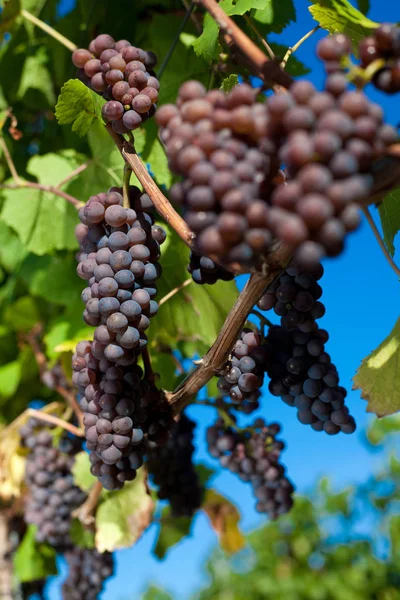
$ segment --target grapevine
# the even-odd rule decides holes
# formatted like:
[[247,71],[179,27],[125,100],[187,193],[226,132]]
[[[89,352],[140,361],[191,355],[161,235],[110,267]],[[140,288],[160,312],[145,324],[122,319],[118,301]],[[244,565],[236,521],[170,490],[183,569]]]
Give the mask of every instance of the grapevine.
[[[189,532],[197,515],[206,513],[226,553],[241,549],[238,510],[212,481],[215,472],[200,460],[204,443],[209,462],[247,482],[255,498],[255,510],[272,521],[298,508],[291,451],[297,441],[279,439],[291,428],[274,421],[277,407],[296,417],[293,425],[316,442],[340,444],[360,426],[358,409],[339,375],[340,357],[330,344],[337,332],[324,329],[326,308],[338,319],[323,292],[325,277],[337,256],[342,280],[352,275],[346,267],[349,234],[359,229],[363,213],[396,275],[394,238],[398,229],[396,189],[400,183],[399,131],[385,119],[383,108],[369,96],[400,93],[400,26],[372,21],[358,11],[314,3],[310,11],[319,23],[280,57],[262,31],[279,31],[278,14],[267,24],[261,7],[235,6],[236,15],[215,0],[200,0],[178,8],[134,6],[125,23],[108,23],[113,36],[103,32],[104,23],[90,14],[78,46],[61,33],[67,27],[53,28],[46,0],[35,15],[20,7],[4,9],[4,56],[27,60],[18,85],[1,86],[0,150],[0,316],[0,341],[10,342],[0,362],[0,399],[5,408],[0,439],[0,515],[9,521],[5,529],[23,591],[43,593],[47,573],[55,572],[55,554],[62,555],[69,569],[61,587],[63,600],[98,599],[114,571],[113,551],[133,545],[154,521],[159,535],[153,550],[160,558]],[[398,327],[361,366],[353,381],[378,417],[398,411],[392,365],[398,360]],[[292,55],[319,30],[315,54],[321,68],[321,84],[287,74],[301,70]],[[54,70],[55,59],[34,36],[37,27],[66,48],[64,66],[77,71],[71,80],[63,81],[66,69]],[[152,11],[178,25],[167,46]],[[27,557],[38,556],[38,578],[22,569]],[[60,125],[72,127],[72,135],[56,135],[52,109]],[[383,235],[368,210],[373,204],[379,208]],[[140,47],[122,38],[128,25]],[[183,61],[183,50],[197,62],[193,69]],[[31,73],[47,73],[37,88]],[[388,396],[387,372],[393,380],[393,398]],[[48,153],[49,139],[59,146]],[[378,287],[378,274],[371,272],[371,280]],[[10,583],[4,597],[14,597]],[[324,26],[337,33],[322,35]],[[30,27],[16,30],[27,19]]]

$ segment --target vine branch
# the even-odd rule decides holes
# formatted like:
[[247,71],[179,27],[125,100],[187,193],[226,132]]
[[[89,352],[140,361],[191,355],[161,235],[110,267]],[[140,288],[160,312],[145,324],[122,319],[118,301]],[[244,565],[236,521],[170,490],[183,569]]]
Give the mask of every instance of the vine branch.
[[320,29],[320,25],[317,25],[300,39],[298,42],[291,47],[289,47],[280,65],[283,69],[285,68],[289,58],[301,45],[319,29]]
[[172,406],[174,413],[179,413],[208,381],[222,369],[228,357],[232,347],[253,306],[262,295],[267,287],[278,275],[290,260],[291,252],[285,245],[279,244],[270,256],[267,273],[253,273],[228,315],[214,343],[195,370],[190,374],[174,392],[166,392],[166,398]]
[[60,418],[50,414],[45,413],[39,410],[31,408],[27,408],[27,413],[28,415],[48,423],[53,424],[60,427],[74,435],[80,437],[84,437],[84,433],[83,430],[64,420]]
[[62,198],[73,205],[78,209],[82,207],[84,203],[83,203],[76,198],[65,192],[64,192],[56,187],[42,184],[35,182],[18,180],[20,183],[12,184],[0,184],[0,189],[13,189],[30,188],[35,189],[53,194]]
[[12,176],[12,177],[15,182],[18,186],[21,182],[14,163],[4,138],[0,135],[0,146],[4,153],[7,164]]
[[74,178],[86,169],[91,164],[92,160],[88,160],[88,161],[80,165],[75,169],[72,171],[63,179],[55,186],[55,189],[59,189],[63,187],[63,186]]
[[159,308],[161,306],[183,289],[193,282],[192,278],[188,279],[187,279],[182,283],[178,286],[173,289],[164,296],[163,297],[158,303]]
[[88,496],[85,502],[72,513],[72,516],[78,518],[84,526],[90,526],[94,524],[95,520],[94,515],[102,490],[102,486],[99,480],[93,486],[90,491]]
[[136,152],[133,146],[113,130],[112,126],[108,124],[106,128],[113,139],[126,163],[129,165],[147,194],[148,194],[152,201],[156,210],[164,219],[176,232],[186,244],[190,247],[194,239],[194,235],[183,219],[175,210],[149,174],[143,162]]
[[20,12],[21,16],[28,20],[54,38],[71,51],[78,49],[77,45],[54,29],[54,28],[48,25],[44,22],[36,17],[23,8]]
[[387,261],[395,273],[400,279],[400,269],[395,263],[389,253],[386,247],[378,229],[373,219],[368,207],[362,207],[362,210],[367,220],[378,243]]

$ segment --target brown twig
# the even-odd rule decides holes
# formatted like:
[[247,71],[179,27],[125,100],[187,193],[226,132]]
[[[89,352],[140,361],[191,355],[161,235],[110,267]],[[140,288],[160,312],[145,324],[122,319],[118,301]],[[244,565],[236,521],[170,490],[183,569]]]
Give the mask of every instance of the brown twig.
[[36,409],[28,408],[27,413],[28,415],[48,423],[50,423],[60,427],[76,436],[80,437],[84,437],[84,433],[83,430],[56,416],[48,414]]
[[121,136],[114,131],[110,124],[105,126],[118,148],[122,156],[131,168],[142,186],[151,199],[157,211],[164,219],[176,232],[187,245],[191,246],[194,238],[194,235],[180,215],[178,214],[150,176],[145,166],[132,145]]
[[73,205],[78,209],[82,207],[83,203],[76,198],[67,193],[60,190],[55,187],[29,181],[24,181],[18,180],[21,181],[17,184],[0,184],[0,189],[15,189],[28,188],[37,189],[46,192],[51,193],[64,199]]
[[267,274],[256,273],[252,275],[228,315],[220,331],[216,340],[199,365],[182,383],[173,393],[166,393],[167,400],[172,406],[175,413],[180,412],[209,380],[222,369],[231,349],[253,306],[264,292],[266,287],[271,283],[287,264],[290,259],[291,254],[287,247],[279,245],[272,254]]
[[63,187],[63,186],[74,178],[82,172],[93,162],[92,160],[88,160],[88,161],[80,165],[75,169],[72,171],[62,180],[55,186],[55,189],[59,189]]
[[178,286],[173,289],[162,298],[161,299],[158,303],[159,307],[163,305],[165,303],[171,298],[194,281],[191,277],[190,279],[187,279],[182,283]]
[[292,80],[281,68],[277,62],[270,60],[262,51],[235,23],[224,11],[218,3],[214,0],[198,0],[214,19],[223,32],[232,39],[235,44],[253,64],[258,74],[258,76],[266,81],[272,81],[281,86],[286,88],[290,87]]
[[283,69],[285,68],[289,58],[301,45],[319,29],[320,29],[320,25],[317,25],[300,39],[298,42],[291,47],[289,47],[280,65]]
[[362,210],[367,220],[378,243],[387,261],[391,267],[398,277],[400,277],[400,269],[395,263],[389,253],[386,247],[378,229],[373,219],[368,207],[362,207]]
[[72,516],[78,518],[84,526],[93,526],[95,522],[95,518],[94,516],[102,490],[103,489],[99,480],[93,486],[90,491],[88,496],[85,502],[72,513]]
[[4,138],[0,135],[0,146],[4,152],[5,158],[13,179],[15,181],[16,185],[19,185],[21,181],[18,174],[14,163],[11,156]]

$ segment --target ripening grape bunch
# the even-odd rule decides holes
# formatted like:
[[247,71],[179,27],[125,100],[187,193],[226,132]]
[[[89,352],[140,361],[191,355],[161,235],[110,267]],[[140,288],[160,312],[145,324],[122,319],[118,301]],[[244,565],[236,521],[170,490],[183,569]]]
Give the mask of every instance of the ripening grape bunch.
[[91,42],[88,49],[77,49],[72,54],[72,61],[78,69],[78,78],[89,87],[101,95],[107,100],[102,110],[105,120],[111,122],[115,133],[124,134],[137,128],[154,114],[160,86],[153,69],[157,62],[155,54],[136,47],[126,40],[115,41],[109,34],[101,34]]
[[77,271],[79,276],[87,281],[89,285],[82,291],[82,299],[85,304],[84,319],[87,324],[96,327],[94,334],[93,353],[99,359],[103,358],[120,366],[124,366],[135,363],[138,355],[147,345],[146,331],[150,324],[150,320],[157,312],[158,306],[155,300],[157,293],[157,280],[161,274],[161,267],[158,261],[160,254],[160,245],[165,239],[165,232],[161,227],[154,225],[152,216],[142,208],[150,202],[148,196],[132,186],[130,190],[131,205],[137,209],[122,207],[123,199],[118,189],[111,189],[109,193],[102,193],[91,197],[79,213],[81,222],[75,230],[81,249]]
[[59,550],[66,548],[71,545],[70,532],[72,512],[84,502],[87,495],[75,485],[71,470],[74,463],[74,456],[81,448],[80,440],[64,436],[58,446],[53,446],[53,437],[47,426],[43,429],[43,424],[32,417],[20,430],[22,446],[30,450],[26,460],[25,481],[29,492],[25,507],[24,519],[28,523],[37,526],[36,538],[38,542],[47,542]]
[[263,385],[264,379],[265,363],[267,358],[265,348],[262,344],[262,339],[260,334],[248,328],[244,328],[241,333],[232,350],[231,355],[223,371],[219,376],[217,385],[218,389],[222,396],[233,402],[236,409],[248,415],[259,407],[260,389]]
[[258,512],[267,513],[271,519],[275,519],[280,515],[289,511],[293,504],[292,495],[295,489],[285,474],[285,468],[280,462],[280,455],[285,446],[283,442],[275,438],[280,431],[280,425],[276,423],[267,424],[263,419],[256,419],[251,426],[251,431],[241,431],[226,425],[223,419],[219,418],[214,425],[207,429],[207,439],[208,449],[211,455],[219,460],[221,465],[237,475],[245,482],[250,482],[257,500],[256,508]]
[[170,437],[164,444],[160,445],[153,442],[148,442],[147,457],[147,468],[155,484],[158,488],[157,494],[160,500],[168,500],[174,516],[191,516],[201,505],[204,491],[201,485],[193,463],[193,454],[194,450],[193,439],[193,432],[195,428],[195,423],[183,413],[177,422],[170,427]]
[[[358,207],[371,193],[373,180],[370,174],[373,162],[385,154],[387,148],[397,140],[396,129],[384,123],[382,109],[370,101],[362,91],[351,88],[345,73],[341,72],[340,61],[350,52],[350,43],[344,35],[337,35],[322,40],[318,48],[320,57],[328,57],[326,45],[335,48],[336,63],[326,60],[328,72],[323,91],[317,91],[310,81],[295,81],[287,92],[266,97],[265,103],[257,102],[257,91],[244,84],[237,86],[227,95],[220,90],[207,91],[200,83],[193,81],[182,85],[175,105],[163,105],[157,112],[156,117],[172,171],[182,176],[182,181],[171,187],[171,199],[183,208],[186,222],[196,235],[196,246],[200,252],[227,267],[258,267],[266,256],[274,238],[280,239],[294,252],[297,260],[305,267],[316,265],[323,256],[337,256],[343,249],[346,234],[358,228],[360,220]],[[283,168],[285,172],[284,181],[280,174]]]
[[114,571],[114,563],[112,554],[108,552],[100,553],[95,549],[75,547],[64,554],[69,568],[68,575],[62,586],[62,594],[63,600],[97,600],[102,591],[105,580],[112,576]]

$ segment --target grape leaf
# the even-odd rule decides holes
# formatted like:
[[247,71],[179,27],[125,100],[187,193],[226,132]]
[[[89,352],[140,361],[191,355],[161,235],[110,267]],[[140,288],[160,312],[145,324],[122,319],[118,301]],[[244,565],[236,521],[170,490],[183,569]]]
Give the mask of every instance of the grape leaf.
[[16,272],[21,263],[27,255],[27,251],[21,242],[17,234],[2,221],[0,221],[0,263],[4,268],[8,273]]
[[53,107],[55,102],[55,94],[51,75],[46,65],[48,61],[47,53],[44,47],[39,47],[38,51],[34,54],[26,58],[17,93],[17,99],[23,99],[31,107],[43,110],[45,106],[44,98],[47,103],[48,107]]
[[145,468],[140,468],[134,481],[125,483],[124,488],[107,495],[103,502],[99,506],[96,513],[96,547],[99,552],[109,551],[132,546],[138,539],[151,522],[154,507],[154,503],[147,492]]
[[203,463],[197,463],[195,466],[196,472],[199,479],[199,481],[202,486],[206,486],[206,485],[211,478],[215,475],[215,470],[207,466]]
[[386,246],[391,256],[393,257],[395,252],[394,240],[397,233],[400,229],[400,188],[393,190],[388,193],[378,207],[383,233],[383,238]]
[[85,136],[88,132],[95,121],[103,122],[101,111],[104,101],[101,97],[87,87],[80,81],[76,79],[70,79],[62,88],[55,110],[56,118],[61,125],[72,124],[72,130],[80,136]]
[[349,36],[354,42],[358,42],[369,34],[380,25],[366,17],[346,0],[312,0],[313,5],[308,8],[314,19],[319,23],[322,28],[327,30],[331,33],[343,33]]
[[90,473],[90,462],[88,452],[83,451],[75,455],[74,465],[71,470],[74,478],[75,485],[85,492],[88,492],[97,480],[95,476]]
[[267,32],[280,33],[292,22],[296,22],[296,12],[293,0],[267,0],[262,7],[254,11],[253,15],[254,19],[263,24],[268,25]]
[[64,352],[73,352],[77,343],[82,340],[91,340],[93,337],[93,328],[84,323],[82,317],[83,308],[81,299],[78,297],[72,299],[65,312],[50,323],[49,327],[43,339],[46,345],[46,352],[49,358],[56,358],[59,353]]
[[394,433],[398,434],[400,431],[400,414],[382,419],[376,419],[372,421],[366,432],[368,442],[374,446],[380,445],[384,441],[389,434]]
[[17,389],[21,379],[21,368],[22,366],[19,360],[16,360],[5,364],[0,367],[0,397],[4,398],[13,396]]
[[74,150],[69,149],[58,153],[54,153],[50,152],[43,155],[36,155],[29,160],[27,167],[27,172],[34,176],[40,184],[55,186],[65,178],[85,160],[85,159]]
[[24,296],[19,298],[13,303],[7,306],[4,315],[4,322],[10,326],[14,331],[28,331],[37,323],[41,320],[41,316],[38,301],[29,296]]
[[239,82],[238,77],[238,75],[234,74],[230,74],[228,77],[224,78],[222,82],[221,81],[220,89],[224,91],[226,93],[230,92]]
[[74,518],[71,523],[69,531],[72,543],[77,547],[93,549],[95,547],[94,534],[92,531],[83,526],[83,524],[76,518]]
[[155,541],[155,545],[152,551],[160,560],[164,558],[170,548],[174,546],[190,534],[190,530],[192,522],[192,517],[175,517],[171,514],[171,510],[169,506],[164,507],[161,515],[158,536]]
[[400,387],[399,383],[400,365],[400,320],[399,318],[393,329],[389,335],[368,357],[364,358],[357,372],[353,378],[354,385],[354,389],[360,389],[362,398],[368,402],[367,408],[367,412],[372,412],[381,417],[392,414],[400,410]]
[[240,518],[240,513],[234,504],[213,489],[206,490],[205,499],[202,508],[209,518],[213,528],[218,534],[221,547],[229,554],[236,553],[244,547],[245,543],[245,539],[238,526]]
[[[219,282],[211,286],[200,286],[192,283],[177,293],[161,306],[158,314],[153,320],[150,336],[156,335],[157,342],[175,348],[177,342],[196,342],[196,352],[201,353],[205,352],[214,341],[225,319],[237,296],[235,281],[231,282]],[[160,299],[169,292],[179,286],[190,277],[187,272],[188,257],[189,252],[177,235],[166,227],[168,234],[167,239],[162,248],[161,262],[163,270],[163,275],[158,284]]]
[[70,255],[66,256],[37,256],[30,254],[22,265],[19,275],[27,284],[31,294],[54,304],[68,306],[73,298],[79,297],[83,288],[84,284],[76,275],[76,261],[74,257]]
[[45,579],[49,576],[57,573],[56,560],[56,553],[55,549],[48,545],[37,542],[35,538],[37,527],[30,525],[27,530],[14,556],[14,560],[15,574],[20,582],[26,582]]
[[64,249],[75,250],[78,245],[73,231],[78,221],[76,208],[62,198],[56,197],[52,194],[34,189],[23,188],[18,190],[10,189],[1,190],[1,195],[4,199],[1,215],[2,220],[17,233],[19,237],[28,250],[35,254],[40,255],[48,254],[55,250],[60,250]]
[[369,12],[370,8],[370,0],[357,0],[357,5],[359,10],[365,15]]

